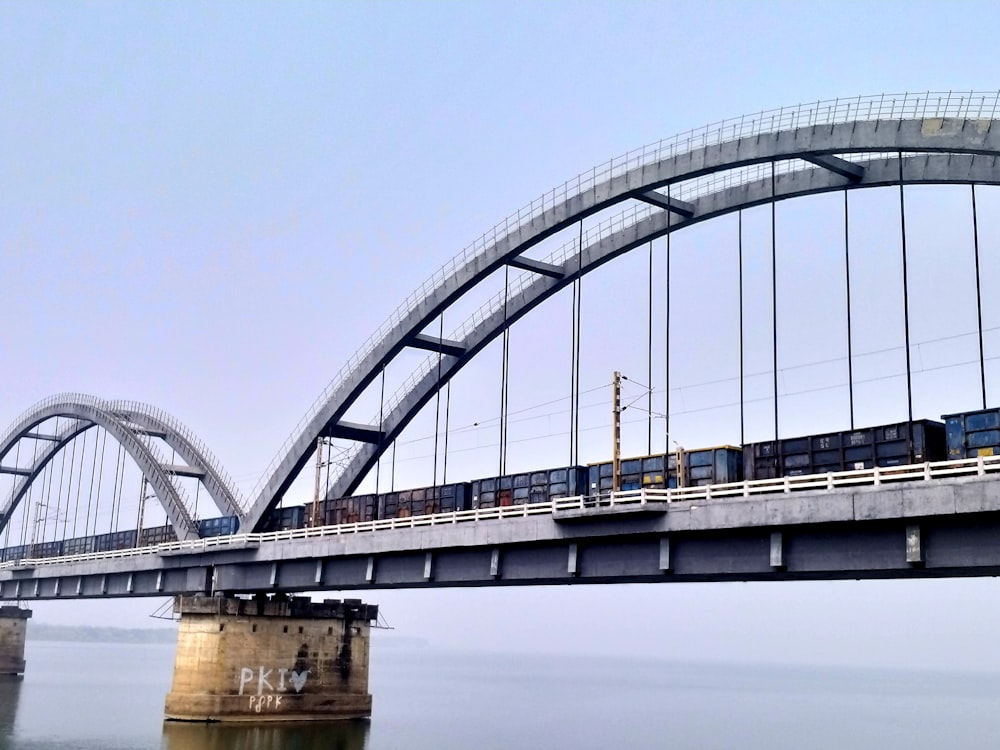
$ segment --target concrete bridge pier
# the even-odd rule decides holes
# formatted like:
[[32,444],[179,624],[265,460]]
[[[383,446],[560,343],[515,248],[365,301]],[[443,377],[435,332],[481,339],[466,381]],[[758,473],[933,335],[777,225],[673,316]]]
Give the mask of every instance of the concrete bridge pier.
[[364,604],[359,600],[327,600],[315,604],[306,597],[242,598],[231,597],[185,596],[175,599],[175,611],[181,616],[172,688],[165,701],[165,719],[204,722],[277,722],[366,718],[371,714],[372,699],[368,689],[370,626],[377,618],[377,606]]
[[26,664],[24,656],[27,620],[32,616],[32,611],[14,606],[0,606],[0,678],[22,678]]

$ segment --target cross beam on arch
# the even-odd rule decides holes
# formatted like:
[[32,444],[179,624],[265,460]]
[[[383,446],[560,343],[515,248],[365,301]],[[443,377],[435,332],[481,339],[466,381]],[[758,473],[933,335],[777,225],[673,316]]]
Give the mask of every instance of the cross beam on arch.
[[[662,235],[743,208],[822,192],[899,184],[997,184],[1000,128],[995,130],[998,93],[928,94],[880,95],[811,103],[729,120],[644,147],[586,172],[553,190],[498,225],[453,260],[406,300],[335,378],[268,469],[247,513],[248,524],[256,529],[305,466],[320,435],[347,434],[344,418],[372,382],[404,349],[415,348],[438,352],[415,370],[407,382],[411,384],[387,409],[380,423],[353,430],[356,450],[330,488],[331,497],[349,494],[418,410],[466,363],[505,328],[572,281],[622,253]],[[480,323],[445,336],[428,335],[427,330],[439,315],[504,265],[521,272],[506,303],[505,322],[498,323],[494,308],[479,314]],[[582,253],[570,243],[548,259],[527,258],[530,248],[590,216],[619,205],[626,211],[587,235]]]

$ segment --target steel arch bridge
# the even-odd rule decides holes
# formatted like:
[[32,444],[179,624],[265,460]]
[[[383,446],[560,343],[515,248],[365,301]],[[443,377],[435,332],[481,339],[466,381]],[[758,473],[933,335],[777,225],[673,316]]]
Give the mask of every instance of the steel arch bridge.
[[[60,394],[37,403],[21,415],[0,439],[0,474],[14,474],[18,479],[10,495],[0,501],[0,531],[7,526],[32,485],[57,456],[78,436],[93,428],[102,427],[132,458],[153,490],[178,538],[183,541],[198,538],[198,531],[189,502],[183,490],[175,480],[179,477],[193,477],[202,484],[220,512],[244,520],[245,512],[232,487],[231,481],[207,447],[177,420],[157,408],[135,402],[109,401],[82,394]],[[32,461],[25,467],[9,461],[17,455],[22,441],[47,443],[43,451],[31,450]],[[159,438],[171,448],[184,464],[169,463],[159,452],[149,438]],[[56,429],[43,431],[39,428],[53,421]]]
[[[446,383],[508,328],[565,287],[622,254],[672,232],[746,208],[826,192],[898,185],[937,184],[1000,185],[1000,120],[996,119],[999,92],[929,93],[864,96],[803,104],[722,121],[630,152],[582,174],[543,195],[497,225],[453,259],[406,299],[328,386],[268,468],[244,510],[212,456],[174,421],[143,408],[86,397],[60,398],[34,406],[0,441],[0,473],[4,458],[48,414],[73,419],[41,460],[50,460],[70,438],[63,436],[99,423],[125,447],[150,482],[181,540],[198,535],[187,506],[171,482],[171,475],[187,469],[199,476],[221,512],[240,517],[245,530],[258,530],[309,461],[320,437],[348,439],[355,445],[326,495],[333,498],[351,494],[401,432]],[[357,424],[344,419],[385,369],[409,348],[430,352],[396,394],[386,401],[372,424]],[[437,318],[500,268],[513,270],[509,286],[446,337],[435,332]],[[150,451],[145,435],[169,435],[168,443],[187,461],[187,468],[172,467]],[[31,469],[0,507],[0,529],[13,510],[39,472]],[[546,259],[527,254],[541,242],[568,229],[574,237]],[[620,213],[584,232],[583,219],[618,208]]]

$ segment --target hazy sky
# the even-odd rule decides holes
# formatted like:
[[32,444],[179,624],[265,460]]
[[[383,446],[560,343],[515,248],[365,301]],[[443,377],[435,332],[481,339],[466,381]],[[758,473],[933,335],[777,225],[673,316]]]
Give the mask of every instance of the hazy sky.
[[[499,220],[556,184],[631,148],[716,120],[803,101],[884,92],[996,89],[995,5],[971,2],[945,14],[940,3],[653,3],[0,3],[0,297],[8,312],[0,331],[0,428],[49,393],[77,391],[150,402],[179,417],[212,447],[246,493],[313,400],[350,356],[413,288]],[[585,587],[371,593],[399,633],[465,647],[651,653],[669,656],[999,667],[997,583],[989,580]],[[784,328],[781,341],[784,434],[845,427],[843,369],[806,365],[842,355],[839,195],[780,206],[779,249]],[[735,441],[734,221],[726,218],[677,239],[674,364],[676,438],[687,447]],[[908,195],[915,291],[914,340],[922,344],[916,416],[932,417],[978,404],[976,367],[953,368],[968,357],[969,338],[952,350],[931,341],[972,331],[968,268],[967,192],[953,190]],[[861,312],[858,351],[898,348],[860,363],[859,422],[901,420],[898,287],[869,280],[897,272],[898,194],[852,195]],[[641,252],[585,280],[583,388],[588,391],[584,461],[606,457],[606,384],[613,369],[645,379],[645,257]],[[546,304],[533,325],[512,330],[512,409],[523,411],[512,429],[511,468],[526,470],[564,460],[569,304],[565,296]],[[499,366],[495,346],[455,389],[453,479],[487,474],[495,464]],[[753,283],[769,249],[769,211],[746,214],[751,373],[770,368],[768,290]],[[146,625],[152,602],[41,603],[38,620]],[[431,484],[427,415],[400,449],[399,482]],[[982,192],[985,278],[1000,281],[1000,198]],[[958,313],[944,317],[922,302],[943,289],[959,289]],[[770,403],[751,406],[750,438],[769,438]],[[645,452],[644,420],[626,434],[628,453]],[[748,383],[753,398],[767,396],[766,377]],[[987,308],[987,326],[1000,324],[996,305]],[[728,384],[707,388],[722,373]]]

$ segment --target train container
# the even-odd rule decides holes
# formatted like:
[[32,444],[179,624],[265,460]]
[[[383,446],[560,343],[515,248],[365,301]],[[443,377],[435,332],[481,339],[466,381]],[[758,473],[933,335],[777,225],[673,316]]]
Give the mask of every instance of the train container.
[[95,536],[95,552],[104,552],[134,548],[136,545],[136,530],[112,532]]
[[177,541],[177,537],[175,529],[170,525],[166,525],[141,529],[139,537],[139,546],[151,546],[163,543],[173,542]]
[[9,547],[3,550],[2,562],[15,562],[22,559],[28,558],[30,554],[31,545],[18,545],[20,546]]
[[947,459],[961,459],[982,456],[1000,455],[1000,409],[992,408],[990,409],[944,415],[945,424]]
[[543,503],[558,499],[585,494],[587,490],[587,468],[579,466],[570,466],[552,469],[521,473],[477,480],[471,483],[471,507],[483,509],[515,505]]
[[239,519],[235,516],[227,516],[218,518],[204,519],[198,522],[198,533],[201,538],[223,536],[235,534],[239,527]]
[[[272,510],[262,530],[265,532],[272,532],[288,530],[300,529],[304,527],[307,516],[307,507],[303,505],[297,505],[280,508],[276,508]],[[224,532],[227,533],[236,533],[234,532]]]
[[[363,522],[368,522],[375,520],[378,508],[378,496],[373,494],[328,499],[319,503],[319,525],[336,525]],[[307,518],[311,518],[312,504],[306,506],[307,512]]]
[[454,483],[422,488],[385,493],[378,496],[377,514],[379,519],[397,518],[459,511],[470,509],[470,488],[468,483]]
[[[737,482],[742,479],[742,449],[732,446],[718,446],[707,448],[689,450],[623,459],[621,465],[620,490],[659,489]],[[613,481],[613,465],[610,461],[589,465],[589,494],[595,495],[606,494],[612,491]],[[681,469],[678,475],[678,455]]]
[[63,555],[69,555],[91,554],[96,550],[96,539],[92,536],[87,536],[83,537],[78,537],[65,540],[63,544]]
[[63,541],[52,541],[48,542],[42,542],[31,545],[30,557],[35,558],[43,558],[58,557],[62,555],[63,545]]
[[744,446],[744,474],[747,479],[762,479],[872,468],[876,466],[886,467],[940,460],[945,458],[945,426],[933,420],[916,420],[867,428],[749,444]]

